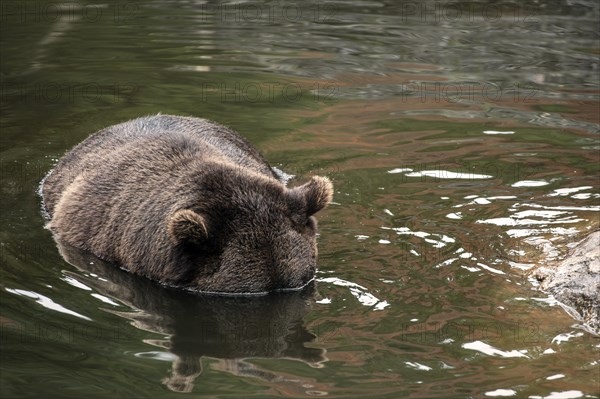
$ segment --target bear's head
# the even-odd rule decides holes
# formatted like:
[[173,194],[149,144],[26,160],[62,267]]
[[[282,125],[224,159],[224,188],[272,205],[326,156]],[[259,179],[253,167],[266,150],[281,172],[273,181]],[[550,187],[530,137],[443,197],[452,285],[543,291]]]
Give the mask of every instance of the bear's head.
[[316,241],[317,223],[313,215],[331,202],[333,193],[332,184],[328,178],[316,176],[303,185],[293,188],[287,188],[277,180],[241,168],[210,168],[189,182],[197,191],[197,199],[183,208],[172,210],[167,221],[167,231],[177,257],[183,257],[190,270],[185,271],[189,278],[188,286],[199,290],[226,293],[256,293],[276,290],[301,288],[313,279],[316,267],[317,249]]

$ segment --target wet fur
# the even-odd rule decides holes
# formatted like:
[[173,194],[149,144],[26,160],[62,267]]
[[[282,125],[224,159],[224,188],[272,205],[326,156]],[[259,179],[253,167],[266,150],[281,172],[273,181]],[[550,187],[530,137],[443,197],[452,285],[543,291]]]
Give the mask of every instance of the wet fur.
[[41,189],[45,210],[51,220],[47,225],[61,240],[136,273],[167,284],[208,291],[239,293],[268,291],[281,288],[298,288],[313,278],[316,265],[316,221],[310,216],[331,202],[332,186],[327,178],[315,176],[306,184],[289,190],[279,181],[266,161],[248,141],[230,129],[203,119],[159,115],[141,118],[110,127],[95,133],[64,156],[43,182]]

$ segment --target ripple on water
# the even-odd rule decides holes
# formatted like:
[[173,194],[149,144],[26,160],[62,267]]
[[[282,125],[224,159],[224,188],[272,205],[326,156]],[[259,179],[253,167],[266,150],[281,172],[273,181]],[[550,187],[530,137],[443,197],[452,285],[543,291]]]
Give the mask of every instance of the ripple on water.
[[349,291],[358,301],[360,303],[365,306],[371,307],[375,310],[382,310],[386,308],[390,305],[387,301],[381,300],[369,292],[367,288],[358,284],[335,277],[326,277],[322,278],[318,278],[317,281],[343,287],[347,287]]
[[[544,396],[532,395],[527,399],[575,399],[579,398],[584,397],[584,392],[577,390],[570,390],[566,391],[562,391],[552,392],[548,395]],[[589,396],[592,397],[594,396]]]
[[497,390],[485,392],[485,396],[494,397],[505,397],[516,396],[517,392],[517,391],[510,389],[495,389]]
[[504,351],[496,348],[488,344],[481,341],[474,341],[462,345],[463,348],[480,352],[485,354],[489,356],[496,356],[506,358],[522,357],[527,358],[529,357],[522,352],[518,350]]
[[406,173],[405,175],[409,177],[430,177],[442,179],[463,179],[467,180],[480,179],[490,179],[494,176],[481,174],[471,173],[455,172],[443,170],[424,170],[419,172]]
[[24,297],[34,299],[36,303],[48,309],[62,313],[74,316],[82,319],[91,321],[92,319],[88,317],[76,312],[69,309],[57,303],[50,298],[32,291],[19,289],[5,288],[7,292]]
[[523,180],[514,183],[510,186],[517,188],[518,187],[539,187],[544,186],[550,184],[550,183],[544,180]]

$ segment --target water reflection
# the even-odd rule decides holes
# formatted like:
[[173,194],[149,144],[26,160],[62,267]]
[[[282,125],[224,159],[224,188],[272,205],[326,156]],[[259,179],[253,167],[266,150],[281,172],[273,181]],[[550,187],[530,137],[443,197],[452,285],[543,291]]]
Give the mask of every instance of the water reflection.
[[[73,285],[84,289],[97,291],[93,296],[110,306],[107,311],[130,320],[137,328],[165,336],[161,338],[147,339],[143,341],[167,351],[150,351],[136,354],[135,356],[172,361],[171,374],[163,379],[163,383],[171,390],[179,392],[192,392],[196,379],[203,374],[203,358],[218,359],[212,367],[240,376],[254,377],[273,383],[290,382],[282,375],[262,369],[246,360],[250,358],[282,358],[300,361],[311,367],[318,368],[327,360],[324,350],[306,346],[315,340],[316,336],[307,330],[302,319],[308,311],[316,292],[313,285],[299,292],[276,293],[264,296],[228,297],[208,295],[196,295],[163,287],[149,280],[132,275],[83,251],[56,240],[59,251],[66,261],[80,269],[83,273],[64,272]],[[113,299],[118,300],[128,308],[118,305]],[[293,383],[302,384],[296,377]]]

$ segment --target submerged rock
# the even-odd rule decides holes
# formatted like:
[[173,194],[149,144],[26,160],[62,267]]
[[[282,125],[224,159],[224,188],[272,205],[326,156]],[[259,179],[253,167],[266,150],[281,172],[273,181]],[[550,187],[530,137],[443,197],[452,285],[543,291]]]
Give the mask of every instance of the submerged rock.
[[572,316],[582,320],[591,331],[600,335],[600,231],[595,231],[575,246],[564,259],[551,266],[539,268],[533,272],[533,276],[541,282],[541,289],[551,294],[560,302],[565,305],[567,310]]

